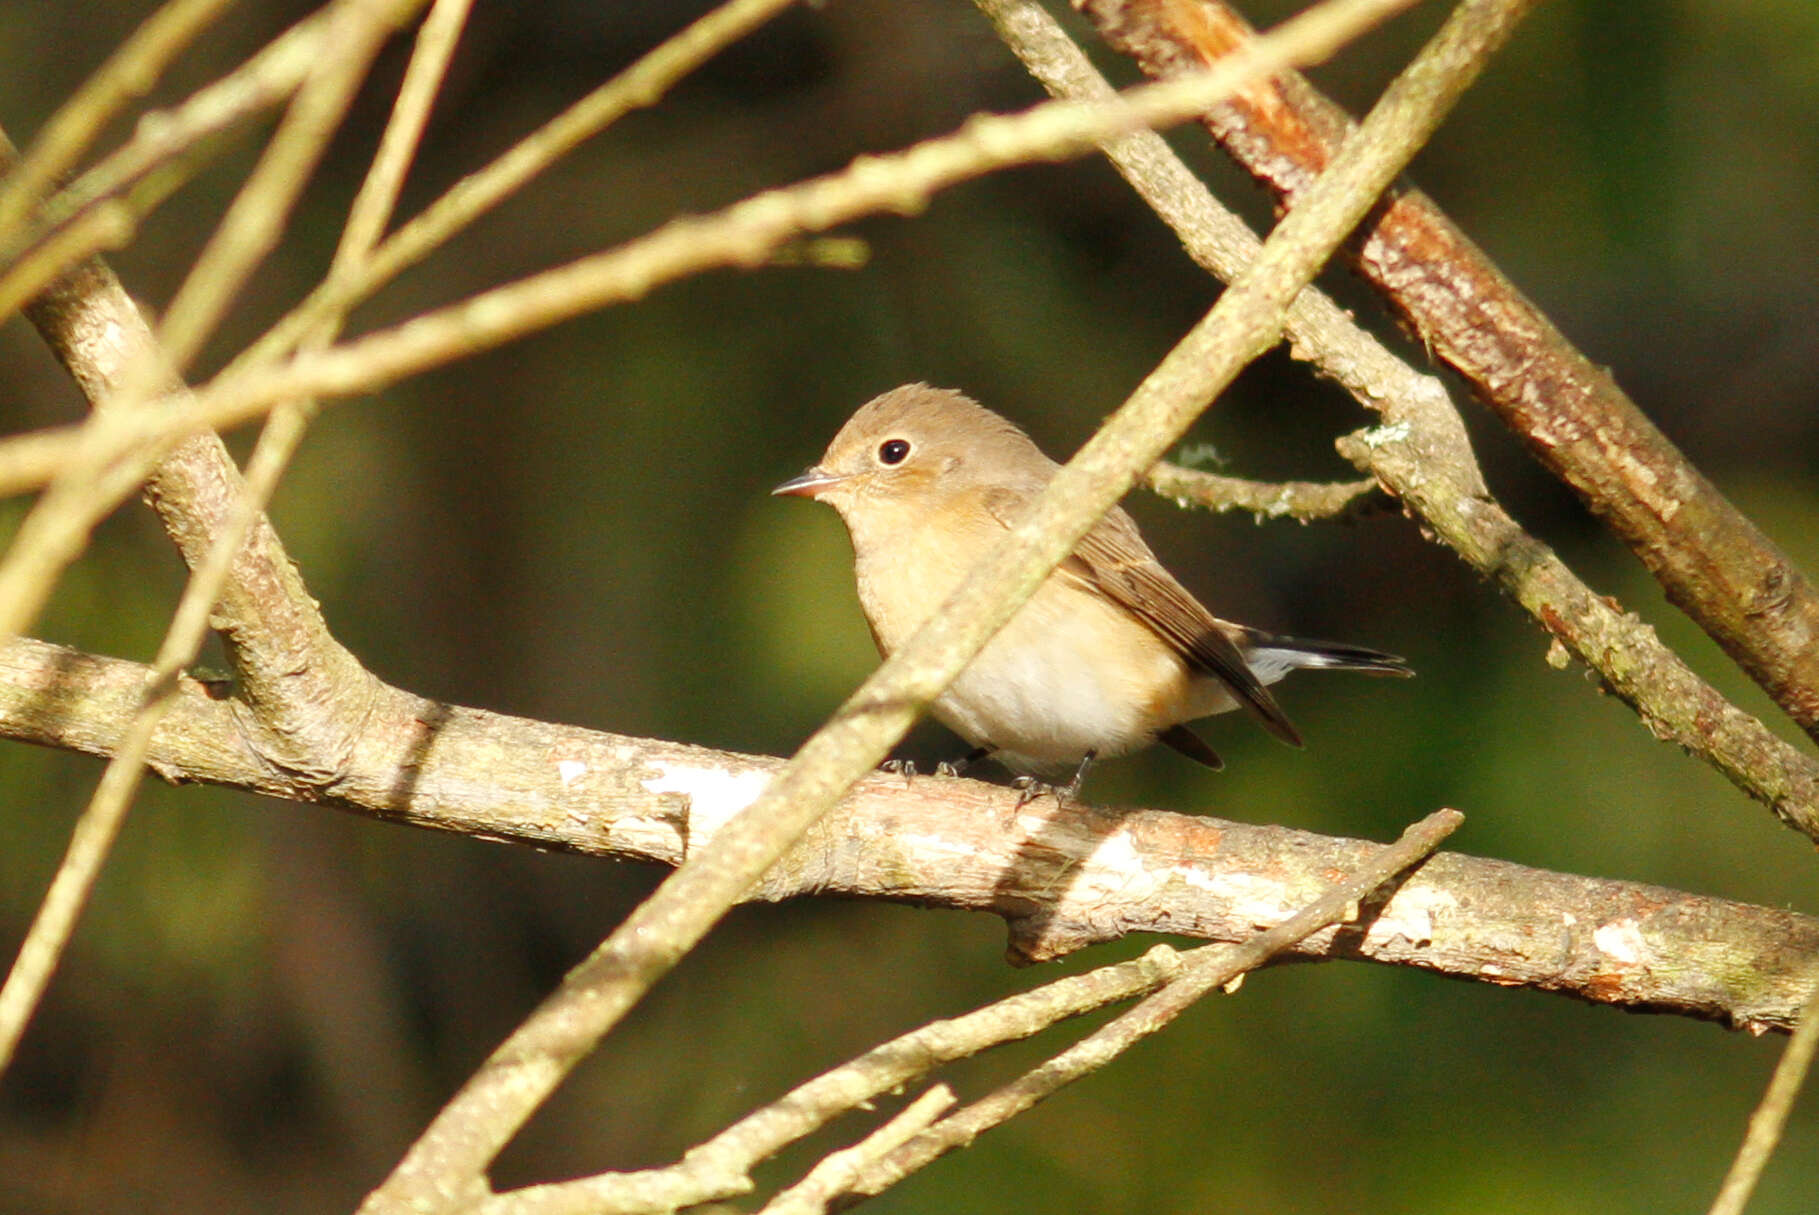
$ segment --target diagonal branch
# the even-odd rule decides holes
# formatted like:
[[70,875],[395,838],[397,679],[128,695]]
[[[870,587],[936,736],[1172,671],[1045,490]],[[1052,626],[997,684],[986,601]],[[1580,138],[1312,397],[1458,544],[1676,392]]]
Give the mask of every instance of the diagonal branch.
[[[1355,264],[1385,295],[1429,349],[1460,371],[1485,403],[1640,556],[1674,602],[1703,628],[1806,732],[1819,738],[1819,595],[1801,571],[1706,479],[1601,369],[1574,348],[1429,199],[1412,189],[1397,191],[1355,251]],[[1342,110],[1292,73],[1247,90],[1210,113],[1205,123],[1230,154],[1290,202],[1310,186],[1352,127]],[[1076,0],[1111,46],[1134,57],[1149,75],[1165,79],[1193,70],[1253,36],[1246,22],[1220,0]]]
[[[1140,88],[1115,100],[1091,104],[1045,104],[1020,114],[975,117],[953,134],[930,139],[897,153],[860,157],[845,170],[761,193],[712,214],[680,218],[625,244],[484,292],[397,325],[282,364],[219,376],[190,400],[171,400],[156,419],[136,413],[111,419],[106,434],[90,436],[89,456],[149,467],[173,436],[234,425],[265,413],[278,401],[301,396],[337,398],[371,391],[406,376],[497,346],[597,308],[640,298],[658,286],[708,269],[759,265],[788,242],[873,214],[917,211],[938,191],[1015,164],[1085,155],[1106,138],[1147,126],[1184,121],[1226,93],[1242,78],[1329,53],[1358,25],[1385,18],[1414,0],[1332,0],[1250,45],[1234,62],[1196,77]],[[0,495],[46,483],[84,447],[67,427],[0,443]]]
[[[211,613],[249,532],[264,521],[263,508],[302,429],[302,406],[290,405],[275,413],[255,455],[254,472],[215,527],[189,509],[197,486],[177,473],[178,493],[163,512],[167,529],[201,531],[184,553],[193,573],[160,648],[142,703],[136,707],[91,799],[79,819],[70,844],[0,992],[0,1069],[5,1067],[47,983],[130,806],[158,720],[169,706],[178,672],[194,659],[209,626]],[[309,102],[315,113],[293,139],[288,159],[304,163],[279,167],[260,190],[257,172],[208,249],[231,245],[232,217],[251,198],[265,242],[275,240],[283,207],[275,196],[300,190],[302,173],[337,124],[351,90],[364,71],[364,57],[350,53],[329,76],[311,79],[300,93],[292,118]],[[126,353],[109,387],[130,394],[133,379],[148,380],[168,349],[137,329],[141,322],[105,266],[95,262],[82,267],[59,286],[78,306],[51,312],[34,309],[50,329],[56,317],[82,316],[86,306],[116,311],[109,331]],[[377,191],[364,190],[354,212],[368,222],[352,225],[338,257],[360,257],[383,218],[415,136],[388,139],[374,165],[390,172]],[[29,519],[0,569],[0,585],[35,558],[19,559],[42,516],[52,515],[85,532],[84,509],[99,514],[84,485],[57,483]],[[233,279],[249,270],[247,252],[230,252],[217,262],[205,288],[220,306],[234,292]],[[369,57],[387,31],[382,15],[345,4],[342,25],[355,24]],[[236,473],[217,443],[212,451],[205,440],[191,444],[202,458],[199,468],[217,470],[231,486]],[[260,632],[243,645],[229,639],[237,663],[259,669],[270,652],[257,652],[269,639]],[[206,306],[190,309],[190,342],[199,341],[212,325]],[[210,277],[200,265],[187,281],[179,302]],[[17,614],[28,610],[15,578],[7,606]],[[428,105],[420,87],[402,111],[419,115]],[[184,310],[174,305],[168,328],[181,329]],[[281,132],[261,168],[280,158]],[[290,681],[282,698],[286,707],[299,684]],[[59,508],[58,493],[74,496],[70,508]],[[247,245],[243,223],[241,249],[256,251],[260,241]],[[351,691],[361,691],[357,675],[350,675]]]
[[[196,167],[205,152],[221,146],[221,137],[292,95],[313,66],[328,53],[329,14],[325,9],[301,20],[228,75],[197,92],[178,107],[150,115],[138,124],[134,137],[46,202],[37,229],[22,235],[15,227],[0,231],[0,283],[4,283],[18,265],[33,258],[31,252],[109,202],[125,196],[156,175],[174,172],[183,176]],[[94,252],[104,245],[92,244],[85,252]]]
[[292,352],[303,335],[329,316],[344,315],[518,190],[579,144],[635,109],[655,104],[678,80],[797,0],[727,0],[683,29],[512,146],[489,164],[465,177],[379,243],[361,264],[332,273],[289,313],[229,365],[230,372]]

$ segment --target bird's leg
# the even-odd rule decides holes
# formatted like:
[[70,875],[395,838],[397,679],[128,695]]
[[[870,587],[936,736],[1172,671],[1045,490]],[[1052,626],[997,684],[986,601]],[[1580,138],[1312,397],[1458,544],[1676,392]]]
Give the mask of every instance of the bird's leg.
[[1073,800],[1078,793],[1088,769],[1097,757],[1097,750],[1089,749],[1084,754],[1071,780],[1058,793],[1058,800],[1063,803]]
[[1017,807],[1022,806],[1045,795],[1053,795],[1059,805],[1064,805],[1075,799],[1088,769],[1098,755],[1094,749],[1085,753],[1072,778],[1064,785],[1051,785],[1029,775],[1016,777],[1012,784],[1020,791]]
[[996,749],[987,745],[975,748],[965,756],[955,761],[944,761],[938,764],[936,771],[937,777],[958,777],[972,764],[990,756]]

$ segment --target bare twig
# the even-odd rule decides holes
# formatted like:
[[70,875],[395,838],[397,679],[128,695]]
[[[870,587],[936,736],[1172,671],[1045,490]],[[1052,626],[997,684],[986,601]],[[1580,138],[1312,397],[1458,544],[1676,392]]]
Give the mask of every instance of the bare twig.
[[[1332,300],[1311,289],[1299,297],[1286,322],[1291,351],[1314,362],[1365,406],[1382,414],[1385,426],[1342,445],[1344,451],[1400,497],[1461,557],[1498,583],[1638,714],[1653,734],[1703,759],[1797,830],[1819,841],[1819,763],[1782,740],[1703,681],[1643,624],[1585,585],[1552,551],[1528,534],[1490,497],[1457,411],[1437,380],[1417,374],[1356,325]],[[1228,280],[1254,259],[1258,241],[1241,219],[1222,206],[1158,136],[1137,132],[1107,145],[1107,155],[1147,203],[1170,224],[1195,262]],[[1033,0],[979,0],[1007,42],[1037,77],[1056,95],[1089,98],[1109,94],[1110,87],[1053,18]]]
[[[107,60],[47,122],[19,164],[0,183],[0,245],[12,244],[12,235],[47,188],[76,163],[101,130],[125,103],[146,93],[167,65],[234,0],[169,0],[112,52]],[[0,308],[0,317],[11,311]]]
[[1248,47],[1240,63],[1209,71],[1205,77],[1149,87],[1113,103],[1047,104],[1018,115],[975,118],[954,134],[926,141],[898,154],[862,157],[842,172],[766,192],[707,216],[682,218],[624,245],[492,290],[322,352],[303,354],[279,366],[219,377],[190,401],[167,401],[155,421],[135,411],[104,419],[106,425],[85,436],[39,434],[24,442],[0,444],[0,496],[45,483],[75,457],[80,437],[85,457],[149,466],[175,437],[241,423],[267,411],[279,400],[304,396],[335,398],[370,391],[396,379],[479,352],[601,306],[638,298],[662,283],[709,269],[759,264],[790,241],[878,212],[919,210],[936,191],[1013,164],[1082,155],[1105,138],[1145,125],[1185,119],[1231,88],[1241,72],[1267,72],[1283,59],[1327,53],[1338,34],[1334,13],[1354,23],[1381,19],[1413,0],[1346,0],[1336,8],[1321,6]]
[[1291,517],[1303,522],[1339,517],[1359,508],[1364,498],[1382,488],[1375,479],[1338,483],[1296,481],[1264,482],[1214,474],[1162,461],[1145,473],[1144,482],[1152,491],[1183,506],[1193,506],[1216,511],[1243,510],[1262,518]]
[[[4,1070],[60,958],[137,789],[155,728],[174,696],[176,674],[196,657],[208,628],[209,618],[244,540],[255,525],[303,431],[306,410],[293,403],[274,414],[256,453],[249,479],[232,506],[227,521],[195,569],[162,642],[147,685],[145,702],[136,710],[78,823],[64,861],[60,864],[0,994],[0,1071]],[[385,142],[337,255],[357,262],[383,225],[447,57],[448,39],[429,41],[428,92],[407,80]],[[465,3],[444,3],[456,30],[465,14]],[[310,139],[324,139],[330,126],[311,133]],[[445,14],[434,33],[451,22]]]
[[329,11],[325,54],[310,69],[262,157],[196,261],[162,319],[158,333],[162,356],[181,373],[195,356],[246,279],[275,244],[298,194],[321,156],[383,42],[419,8],[425,0],[339,0]]
[[50,238],[60,226],[75,221],[86,209],[120,197],[149,176],[177,163],[187,172],[199,162],[196,154],[225,133],[289,98],[314,65],[327,53],[328,11],[320,11],[293,26],[233,72],[195,94],[177,108],[143,116],[132,139],[43,204],[43,220],[24,240],[6,239],[0,246],[0,264],[10,267],[35,244]]
[[1427,860],[1464,819],[1457,811],[1440,810],[1407,828],[1396,844],[1383,848],[1367,865],[1286,920],[1228,949],[1207,948],[1190,955],[1180,974],[1142,1002],[1035,1069],[941,1121],[871,1168],[853,1192],[874,1195],[949,1151],[967,1145],[980,1134],[1037,1104],[1063,1087],[1105,1066],[1138,1042],[1160,1030],[1212,990],[1225,985],[1316,932],[1337,923],[1358,918],[1361,906],[1386,884]]
[[229,365],[230,373],[289,354],[302,335],[328,315],[344,314],[517,191],[573,148],[633,110],[654,104],[682,77],[798,0],[727,0],[562,112],[485,167],[469,175],[382,242],[358,267],[331,274],[301,303]]
[[942,1083],[931,1088],[855,1146],[831,1153],[822,1159],[800,1182],[784,1191],[760,1209],[759,1215],[816,1215],[825,1211],[841,1196],[851,1192],[860,1178],[875,1170],[882,1159],[897,1152],[908,1141],[926,1131],[956,1101],[953,1091]]
[[421,0],[338,0],[326,28],[335,48],[311,69],[265,153],[194,264],[163,319],[155,346],[140,347],[122,368],[104,409],[97,409],[82,426],[81,455],[60,471],[20,526],[0,566],[0,638],[16,635],[34,619],[62,570],[81,551],[95,522],[114,506],[120,478],[102,451],[107,436],[106,418],[145,414],[152,394],[167,390],[211,333],[245,279],[275,243],[292,204],[339,122],[381,43]]
[[1798,1026],[1785,1047],[1761,1102],[1750,1118],[1746,1135],[1708,1215],[1742,1215],[1761,1175],[1782,1136],[1819,1044],[1819,992],[1801,1012]]
[[[135,231],[140,209],[162,198],[164,189],[173,183],[160,180],[138,185],[130,198],[111,198],[75,217],[70,222],[50,232],[24,256],[0,273],[0,319],[9,318],[73,267],[100,250],[125,246]],[[0,165],[18,165],[18,152],[9,138],[0,132]]]
[[612,1173],[522,1188],[497,1195],[482,1204],[481,1215],[590,1215],[607,1209],[618,1213],[669,1211],[751,1191],[751,1170],[785,1147],[820,1129],[833,1119],[931,1073],[946,1064],[1043,1031],[1064,1020],[1157,990],[1180,970],[1180,957],[1172,947],[1160,944],[1140,958],[1053,981],[994,1002],[957,1017],[930,1022],[811,1079],[695,1147],[676,1165],[630,1173]]
[[[1788,557],[1710,483],[1620,389],[1609,373],[1579,352],[1425,196],[1404,189],[1384,208],[1359,246],[1355,263],[1403,315],[1427,348],[1457,368],[1548,469],[1565,481],[1642,559],[1675,603],[1698,623],[1809,733],[1819,738],[1819,593]],[[1351,127],[1343,111],[1293,74],[1256,85],[1210,113],[1206,122],[1229,153],[1290,200],[1308,188]],[[1242,18],[1220,0],[1195,5],[1153,0],[1082,0],[1081,5],[1113,46],[1133,55],[1149,74],[1167,79],[1244,43],[1251,33]]]

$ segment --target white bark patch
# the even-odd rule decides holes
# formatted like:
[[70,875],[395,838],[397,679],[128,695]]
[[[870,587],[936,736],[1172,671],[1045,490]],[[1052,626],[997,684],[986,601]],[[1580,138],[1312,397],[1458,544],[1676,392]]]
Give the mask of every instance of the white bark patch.
[[1140,900],[1158,891],[1166,879],[1166,873],[1159,874],[1145,865],[1141,854],[1129,832],[1120,829],[1106,836],[1078,868],[1068,873],[1064,880],[1067,905],[1081,904],[1089,908],[1111,900]]
[[588,765],[581,760],[558,760],[556,766],[559,779],[563,787],[568,788],[588,773]]
[[758,769],[736,771],[652,760],[650,765],[658,770],[658,776],[643,779],[639,783],[651,794],[680,794],[689,798],[688,830],[691,848],[700,846],[732,817],[752,804],[764,790],[769,780],[768,774]]
[[1410,886],[1397,893],[1378,916],[1367,925],[1365,937],[1367,943],[1382,947],[1400,938],[1416,946],[1431,945],[1435,935],[1435,922],[1458,908],[1458,899],[1449,892],[1432,887]]
[[1213,875],[1193,866],[1184,865],[1175,868],[1171,874],[1190,888],[1205,891],[1210,898],[1228,904],[1232,917],[1241,917],[1256,929],[1268,928],[1285,919],[1296,909],[1284,904],[1282,882],[1238,872]]
[[1596,947],[1617,962],[1628,964],[1638,964],[1643,960],[1646,944],[1638,922],[1631,917],[1598,927],[1593,934],[1593,940]]

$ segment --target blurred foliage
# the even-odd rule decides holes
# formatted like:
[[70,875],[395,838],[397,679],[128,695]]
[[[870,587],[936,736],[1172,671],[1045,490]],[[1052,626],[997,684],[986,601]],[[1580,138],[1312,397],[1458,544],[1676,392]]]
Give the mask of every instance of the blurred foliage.
[[[907,379],[962,387],[1024,424],[1058,457],[1076,446],[1215,297],[1215,289],[1102,163],[1033,167],[952,191],[919,217],[856,224],[871,257],[859,271],[796,267],[710,275],[324,413],[273,512],[337,633],[382,676],[427,695],[606,729],[786,754],[875,663],[851,588],[846,543],[833,513],[765,494],[812,459],[857,402]],[[350,1210],[449,1090],[660,875],[406,830],[221,791],[148,789],[0,1099],[0,1211]],[[1363,966],[1291,966],[1256,974],[1123,1062],[877,1201],[878,1211],[1609,1212],[1704,1209],[1780,1047],[1715,1028]],[[1417,177],[1768,531],[1819,572],[1819,331],[1811,324],[1819,249],[1819,8],[1789,2],[1725,6],[1565,0],[1541,9],[1417,164]],[[1579,672],[1550,669],[1539,630],[1396,515],[1312,527],[1190,515],[1141,500],[1133,505],[1163,556],[1223,615],[1406,652],[1422,675],[1413,684],[1307,677],[1283,692],[1311,745],[1294,754],[1234,718],[1208,729],[1231,767],[1209,775],[1162,751],[1102,767],[1089,795],[1380,838],[1441,803],[1467,811],[1462,850],[1816,911],[1811,848],[1703,767],[1657,742]],[[794,11],[580,153],[356,317],[367,328],[733,200],[1039,97],[970,6],[855,0]],[[995,921],[854,903],[741,909],[589,1063],[500,1163],[502,1184],[662,1161],[797,1080],[923,1021],[1143,947],[1132,941],[1029,974],[1007,970]],[[699,5],[480,4],[407,197],[408,211],[677,27]],[[1780,721],[1610,538],[1471,406],[1487,474],[1517,514],[1750,708]],[[136,507],[107,523],[41,623],[43,635],[111,654],[149,658],[180,583],[174,555]],[[1330,439],[1368,419],[1279,354],[1254,367],[1194,430],[1245,476],[1346,476]],[[150,5],[71,1],[0,7],[0,121],[22,142]],[[0,937],[16,943],[98,769],[90,760],[10,746],[0,751]],[[395,47],[213,359],[258,332],[321,272],[404,60]],[[250,141],[156,216],[116,266],[153,308],[166,300],[255,151]],[[0,328],[10,430],[71,418],[81,404],[27,328]],[[246,3],[153,94],[166,103],[229,67],[305,6]],[[1431,5],[1315,74],[1361,108],[1440,17]],[[1808,1212],[1819,1183],[1819,1136],[1809,1095],[1751,1211]],[[1064,1040],[1056,1033],[956,1070],[973,1093]],[[1187,131],[1172,139],[1251,215],[1268,205]],[[954,741],[925,726],[906,745],[921,760],[953,754]],[[854,1132],[842,1127],[771,1170],[776,1181]],[[1343,273],[1327,277],[1370,324],[1379,313]]]

